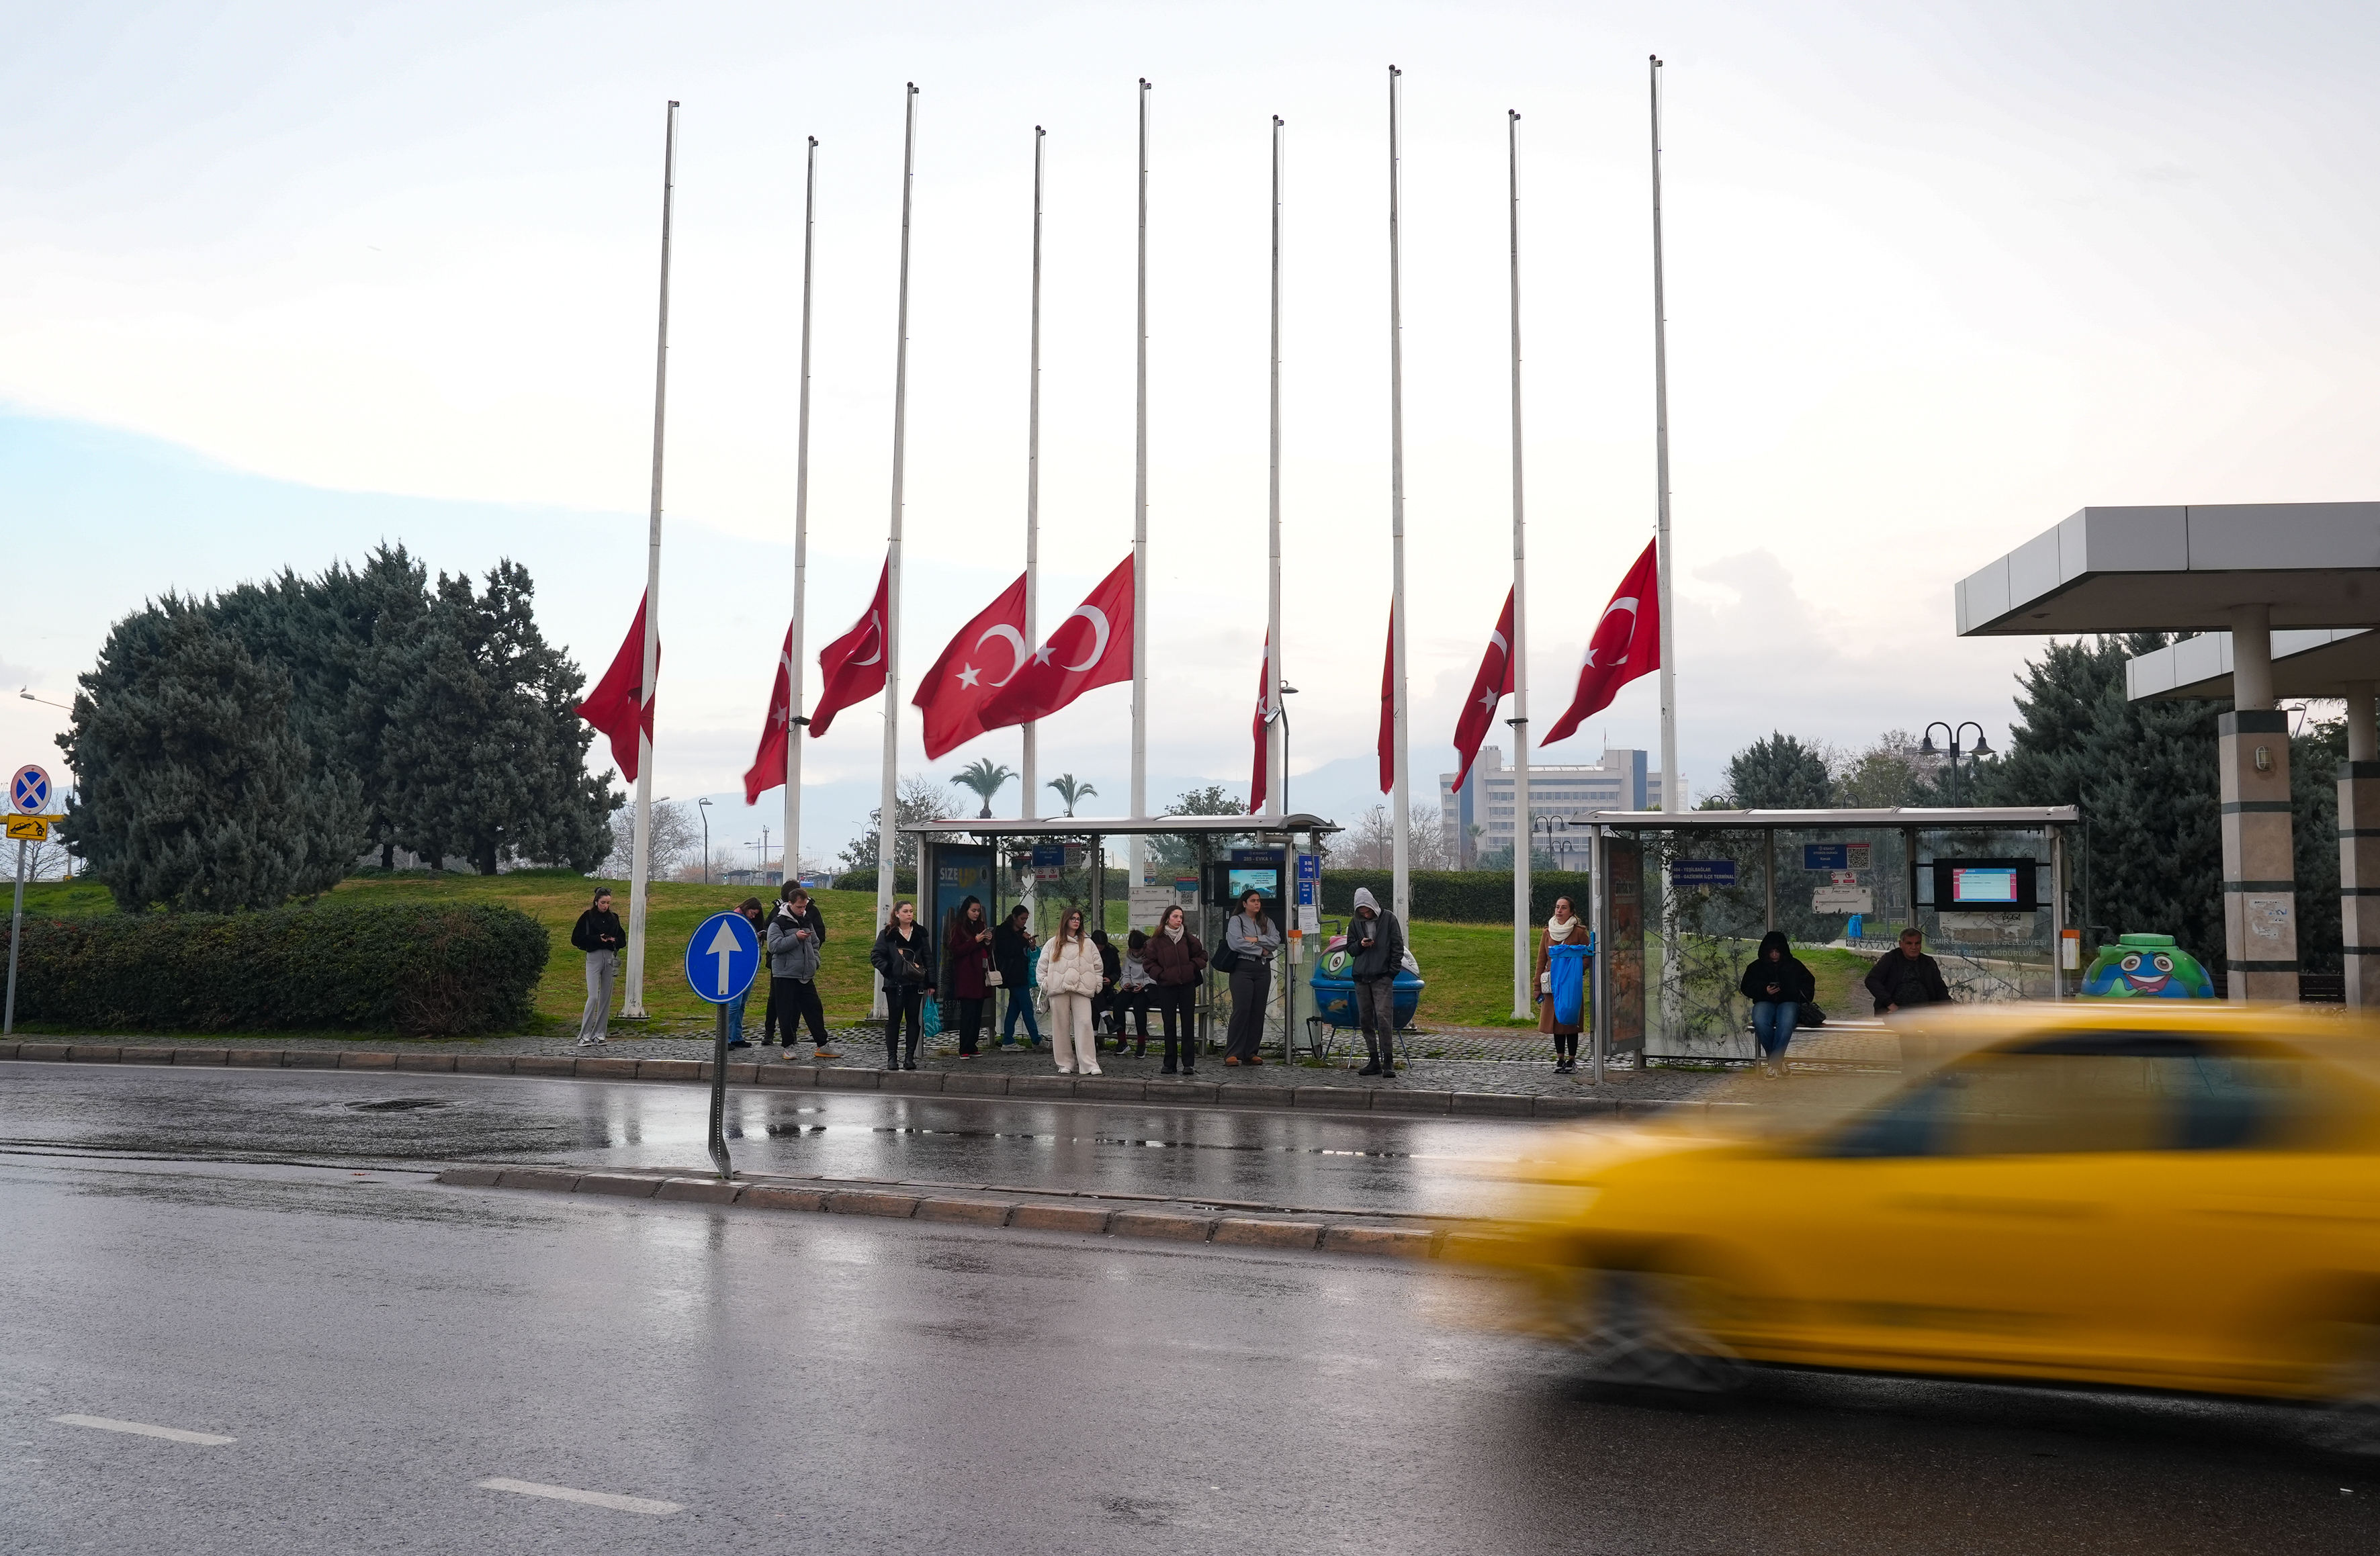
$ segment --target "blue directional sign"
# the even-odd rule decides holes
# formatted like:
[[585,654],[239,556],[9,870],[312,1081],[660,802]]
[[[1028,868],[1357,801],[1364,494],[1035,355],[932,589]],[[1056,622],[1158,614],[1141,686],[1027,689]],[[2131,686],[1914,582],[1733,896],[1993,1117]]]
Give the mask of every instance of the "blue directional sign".
[[1679,887],[1733,887],[1737,883],[1737,862],[1731,860],[1681,860],[1672,861],[1670,866],[1670,877],[1672,885]]
[[1803,846],[1803,868],[1808,871],[1830,871],[1850,868],[1848,845],[1839,843],[1806,844]]
[[23,814],[39,814],[46,810],[52,792],[51,778],[42,766],[30,764],[16,770],[10,787],[10,801],[14,809]]
[[689,985],[698,997],[715,1005],[731,1004],[749,987],[759,972],[761,958],[758,936],[747,920],[737,912],[719,912],[698,925],[686,951],[685,967]]

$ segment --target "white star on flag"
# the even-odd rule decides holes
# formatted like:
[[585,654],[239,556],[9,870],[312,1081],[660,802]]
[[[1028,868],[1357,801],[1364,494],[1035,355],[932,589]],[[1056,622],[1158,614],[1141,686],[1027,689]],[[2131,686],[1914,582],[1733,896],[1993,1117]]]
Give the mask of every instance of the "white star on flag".
[[963,666],[956,678],[962,686],[971,689],[978,687],[980,672],[976,666]]

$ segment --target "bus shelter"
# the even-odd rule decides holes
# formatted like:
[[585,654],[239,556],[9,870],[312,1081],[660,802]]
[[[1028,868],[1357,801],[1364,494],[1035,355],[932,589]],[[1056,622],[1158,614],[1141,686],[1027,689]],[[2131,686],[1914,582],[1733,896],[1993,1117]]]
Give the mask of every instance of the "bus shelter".
[[[2069,831],[2081,824],[2075,806],[1593,813],[1583,819],[1590,831],[1597,958],[1593,968],[1597,1074],[1607,1055],[1635,1055],[1637,1061],[1751,1059],[1748,1005],[1737,993],[1737,982],[1766,932],[1781,929],[1793,942],[1882,953],[1905,924],[1919,927],[1957,999],[2062,998],[2080,966],[2078,933],[2069,930]],[[1828,1011],[1828,1025],[1872,1026],[1870,1006],[1855,992],[1855,1008]]]
[[[983,900],[993,923],[1021,903],[1033,910],[1032,931],[1045,939],[1066,907],[1083,907],[1089,925],[1106,928],[1120,952],[1129,929],[1152,930],[1168,909],[1182,907],[1194,932],[1211,950],[1245,888],[1258,889],[1285,938],[1284,953],[1269,996],[1267,1029],[1288,1055],[1312,998],[1301,986],[1309,963],[1318,953],[1321,844],[1341,828],[1324,817],[1301,813],[1285,814],[1064,817],[1039,819],[947,818],[899,826],[918,844],[917,908],[939,941],[950,915],[970,894]],[[1210,976],[1197,988],[1194,1021],[1200,1047],[1221,1035],[1230,1009],[1226,980]],[[1108,879],[1111,844],[1144,838],[1139,875],[1127,874],[1120,914]]]

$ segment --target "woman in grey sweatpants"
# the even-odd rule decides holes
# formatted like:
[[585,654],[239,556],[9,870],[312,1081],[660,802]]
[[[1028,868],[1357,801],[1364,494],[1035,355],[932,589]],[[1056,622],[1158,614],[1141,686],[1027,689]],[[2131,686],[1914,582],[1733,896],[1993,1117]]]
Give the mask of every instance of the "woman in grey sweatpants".
[[587,1002],[582,1014],[579,1041],[581,1047],[605,1043],[613,993],[620,952],[626,939],[613,907],[610,890],[598,889],[589,909],[581,914],[572,932],[572,945],[586,953]]

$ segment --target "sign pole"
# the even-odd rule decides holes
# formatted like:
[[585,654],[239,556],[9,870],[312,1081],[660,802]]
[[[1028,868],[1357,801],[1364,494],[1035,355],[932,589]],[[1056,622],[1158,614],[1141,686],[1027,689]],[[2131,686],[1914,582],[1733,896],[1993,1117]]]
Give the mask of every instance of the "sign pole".
[[729,1020],[728,1007],[723,1003],[715,1007],[716,1023],[712,1082],[710,1105],[708,1140],[710,1153],[722,1181],[732,1177],[732,1169],[723,1132],[723,1122]]
[[13,1034],[13,1013],[17,985],[28,844],[20,838],[18,847],[5,1015],[0,1017],[0,1035]]

